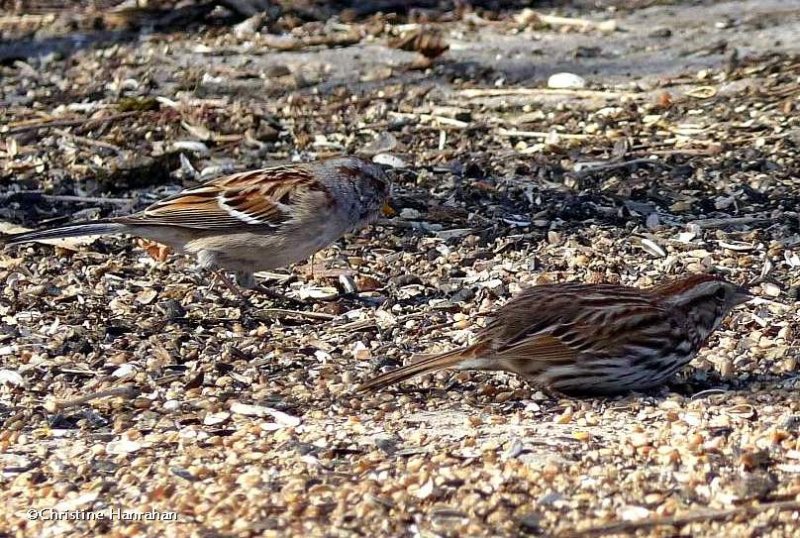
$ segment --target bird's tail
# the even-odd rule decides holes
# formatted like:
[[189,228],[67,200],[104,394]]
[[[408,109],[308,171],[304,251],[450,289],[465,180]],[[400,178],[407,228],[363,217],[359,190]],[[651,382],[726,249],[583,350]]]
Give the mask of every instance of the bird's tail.
[[418,375],[452,367],[463,361],[479,357],[485,349],[485,344],[477,344],[470,346],[438,354],[425,356],[409,364],[377,376],[357,387],[356,391],[363,392],[378,390]]
[[50,229],[38,230],[14,234],[0,236],[0,246],[7,245],[14,245],[37,241],[58,239],[81,236],[113,234],[124,233],[126,226],[122,224],[108,220],[100,220],[91,222],[67,225]]

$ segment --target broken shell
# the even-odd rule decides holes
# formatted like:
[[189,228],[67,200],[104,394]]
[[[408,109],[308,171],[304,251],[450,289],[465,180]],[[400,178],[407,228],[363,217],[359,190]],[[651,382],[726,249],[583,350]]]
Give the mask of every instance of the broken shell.
[[586,80],[579,76],[572,73],[563,72],[551,75],[548,79],[547,86],[552,89],[581,89],[586,87]]
[[656,257],[664,258],[668,255],[665,250],[653,241],[647,238],[642,238],[640,241],[640,247],[646,252]]

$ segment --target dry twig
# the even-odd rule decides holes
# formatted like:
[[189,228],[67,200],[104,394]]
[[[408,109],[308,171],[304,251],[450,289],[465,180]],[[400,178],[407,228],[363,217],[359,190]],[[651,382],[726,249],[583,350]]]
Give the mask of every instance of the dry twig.
[[730,226],[736,226],[767,223],[773,220],[768,218],[745,216],[747,217],[714,218],[691,221],[689,224],[697,225],[701,229],[711,229],[724,228]]
[[661,167],[669,167],[665,163],[651,159],[645,158],[638,158],[634,159],[593,166],[589,166],[576,172],[576,176],[580,178],[588,176],[596,173],[609,171],[636,165],[646,164]]
[[258,316],[262,316],[268,318],[275,318],[279,319],[288,318],[299,317],[312,320],[329,321],[337,318],[337,316],[330,314],[319,312],[313,312],[275,308],[270,308],[266,309],[262,309],[255,313]]
[[51,407],[50,411],[52,412],[78,406],[92,401],[98,399],[109,397],[121,397],[127,399],[132,399],[138,396],[141,392],[137,387],[130,385],[119,387],[115,387],[91,393],[81,396],[69,399],[59,400],[55,400],[49,403],[46,407]]
[[549,132],[537,131],[512,130],[501,128],[497,130],[497,134],[501,136],[525,138],[539,138],[546,139],[549,137],[556,137],[573,140],[585,140],[595,138],[595,135],[577,134],[562,133],[557,131],[551,131]]
[[140,111],[131,111],[112,115],[101,118],[89,118],[67,119],[28,123],[12,125],[2,134],[11,135],[36,130],[50,128],[67,127],[85,125],[98,125],[116,121],[140,114]]
[[535,96],[539,95],[562,96],[569,96],[581,98],[595,98],[600,97],[608,99],[612,99],[619,98],[626,95],[637,95],[636,93],[585,89],[563,89],[541,88],[506,88],[494,89],[470,88],[456,92],[459,96],[467,98],[495,97],[510,96]]
[[29,201],[40,200],[56,202],[99,204],[121,205],[125,206],[134,204],[136,200],[129,198],[97,197],[70,195],[55,195],[45,194],[40,191],[17,191],[0,195],[0,200],[6,202],[17,199],[24,199]]

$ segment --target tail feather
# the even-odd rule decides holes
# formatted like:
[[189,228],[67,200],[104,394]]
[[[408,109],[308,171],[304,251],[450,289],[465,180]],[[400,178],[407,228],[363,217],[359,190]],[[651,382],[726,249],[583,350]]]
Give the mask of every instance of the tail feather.
[[108,220],[100,220],[86,223],[72,224],[66,226],[49,229],[37,230],[15,234],[0,236],[0,246],[6,245],[10,246],[32,242],[82,236],[113,234],[123,233],[126,229],[125,225]]
[[477,344],[471,346],[429,356],[425,356],[416,361],[396,369],[377,376],[357,387],[356,392],[367,392],[381,389],[408,379],[415,376],[436,371],[454,366],[461,362],[478,356],[483,347]]

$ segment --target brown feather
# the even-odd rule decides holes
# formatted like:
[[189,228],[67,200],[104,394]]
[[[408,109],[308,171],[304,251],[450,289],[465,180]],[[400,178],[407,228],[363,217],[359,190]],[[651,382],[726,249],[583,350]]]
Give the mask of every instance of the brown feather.
[[118,219],[120,223],[157,226],[166,225],[200,229],[238,227],[257,225],[276,226],[290,218],[285,206],[292,201],[290,197],[302,196],[318,188],[312,173],[301,165],[292,168],[282,167],[271,168],[234,174],[209,181],[195,188],[182,192],[153,204],[140,213]]
[[663,297],[678,294],[696,286],[700,283],[714,281],[721,281],[721,279],[713,275],[707,274],[695,274],[679,279],[671,279],[660,283],[650,288],[646,291],[658,297]]
[[540,335],[525,340],[518,344],[512,346],[500,348],[496,350],[496,355],[498,359],[529,361],[533,362],[538,361],[543,363],[556,364],[567,364],[574,361],[577,356],[576,350],[567,345],[557,338],[549,335]]
[[419,357],[411,363],[399,368],[377,376],[356,388],[356,392],[364,392],[378,390],[385,387],[405,380],[415,376],[448,368],[466,360],[478,357],[487,347],[479,343],[474,345],[438,354]]

